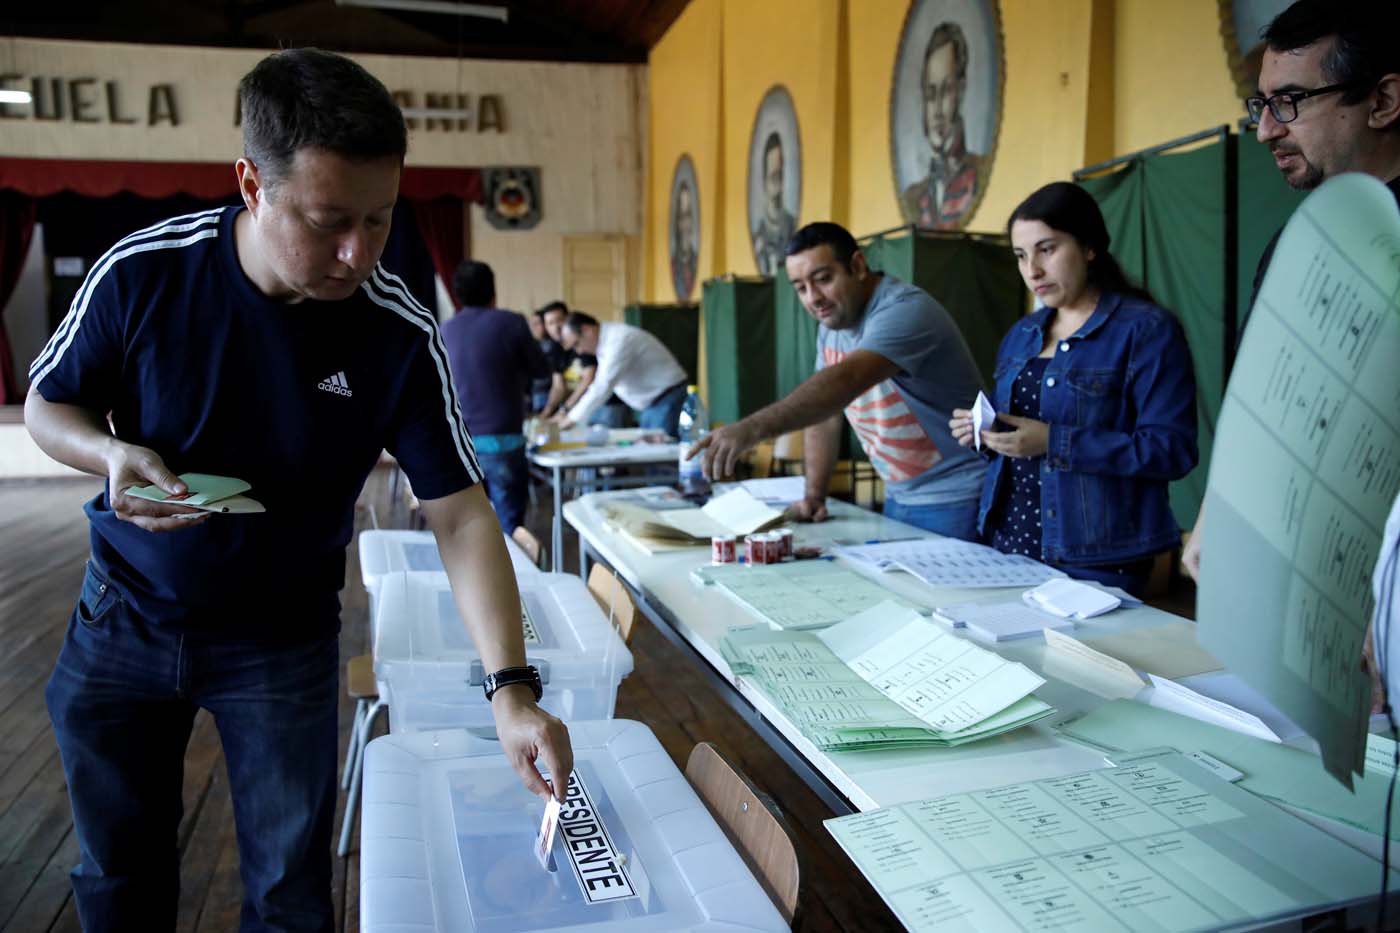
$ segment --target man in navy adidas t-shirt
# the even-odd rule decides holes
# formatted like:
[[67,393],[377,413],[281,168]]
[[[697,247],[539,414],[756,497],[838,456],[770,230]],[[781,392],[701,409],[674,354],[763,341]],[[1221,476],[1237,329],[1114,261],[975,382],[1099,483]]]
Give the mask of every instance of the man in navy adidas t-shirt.
[[[64,766],[83,859],[72,875],[79,916],[86,929],[173,929],[178,891],[177,842],[184,752],[197,709],[213,715],[226,753],[245,889],[243,929],[330,929],[330,833],[336,794],[338,601],[355,500],[383,447],[393,453],[410,478],[438,542],[459,609],[489,671],[525,665],[517,588],[457,400],[434,318],[378,260],[387,237],[406,146],[403,116],[382,84],[348,59],[314,49],[272,54],[240,84],[245,153],[235,168],[245,206],[180,217],[128,236],[94,266],[60,327],[33,366],[25,420],[38,445],[61,462],[109,478],[105,492],[87,504],[93,558],[46,696]],[[573,758],[563,724],[538,708],[530,682],[501,687],[491,702],[503,750],[530,790],[551,792],[532,762],[541,757],[552,775],[568,775]],[[184,471],[247,479],[266,514],[216,516],[130,497],[125,490],[150,483],[179,494]]]

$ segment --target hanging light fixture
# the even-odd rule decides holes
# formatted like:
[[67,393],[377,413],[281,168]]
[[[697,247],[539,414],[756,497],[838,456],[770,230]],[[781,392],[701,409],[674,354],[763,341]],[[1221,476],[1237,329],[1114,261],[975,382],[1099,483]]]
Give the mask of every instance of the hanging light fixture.
[[503,23],[508,22],[508,9],[502,6],[456,2],[452,0],[334,0],[337,6],[371,8],[461,16],[497,20]]

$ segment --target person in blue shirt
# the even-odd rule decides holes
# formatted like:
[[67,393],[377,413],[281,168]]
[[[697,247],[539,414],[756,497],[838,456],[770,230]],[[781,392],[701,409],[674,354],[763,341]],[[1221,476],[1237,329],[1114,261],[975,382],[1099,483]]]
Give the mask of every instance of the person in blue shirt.
[[515,538],[530,553],[537,553],[539,547],[525,544],[533,538],[522,531],[525,521],[529,477],[523,432],[524,399],[533,379],[549,379],[550,368],[523,315],[496,307],[495,275],[487,263],[465,260],[455,270],[452,289],[459,305],[458,313],[440,327],[455,384],[461,393],[463,414],[474,441],[477,460],[482,469],[487,492],[503,530]]
[[[1109,250],[1110,237],[1098,206],[1086,191],[1071,183],[1055,182],[1036,191],[1015,209],[1008,224],[1013,250],[1026,285],[1045,305],[1011,328],[997,351],[993,403],[1001,430],[982,430],[981,443],[991,457],[977,517],[983,540],[1005,553],[1019,553],[1062,569],[1074,577],[1096,580],[1141,593],[1155,554],[1180,545],[1180,532],[1168,504],[1167,484],[1188,474],[1197,462],[1195,387],[1191,356],[1178,320],[1127,280]],[[948,425],[962,446],[974,442],[970,409],[957,409]]]
[[[303,48],[267,56],[239,83],[244,151],[234,167],[243,204],[172,219],[125,237],[94,264],[65,318],[30,370],[25,424],[42,450],[65,464],[106,479],[105,489],[87,504],[92,559],[45,695],[64,769],[81,855],[71,878],[80,922],[86,930],[173,930],[176,921],[183,757],[197,711],[211,713],[223,743],[239,843],[244,929],[332,929],[330,835],[336,799],[339,598],[357,496],[384,448],[407,472],[436,536],[457,605],[487,668],[507,682],[490,701],[503,751],[530,790],[562,796],[573,757],[564,725],[537,707],[537,684],[525,666],[517,587],[458,402],[435,319],[380,262],[408,142],[402,114],[384,85],[348,58]],[[129,495],[130,488],[150,484],[181,495],[186,471],[247,479],[265,514],[213,515]],[[551,789],[532,763],[540,757],[555,778]]]

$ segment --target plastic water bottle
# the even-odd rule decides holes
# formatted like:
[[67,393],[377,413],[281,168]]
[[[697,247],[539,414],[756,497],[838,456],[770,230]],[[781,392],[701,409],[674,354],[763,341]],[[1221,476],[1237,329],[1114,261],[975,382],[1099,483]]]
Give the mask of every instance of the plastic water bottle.
[[709,414],[700,398],[698,385],[690,385],[678,419],[679,457],[678,465],[679,483],[682,493],[687,495],[708,493],[708,483],[703,474],[703,453],[688,459],[687,454],[690,448],[709,433]]

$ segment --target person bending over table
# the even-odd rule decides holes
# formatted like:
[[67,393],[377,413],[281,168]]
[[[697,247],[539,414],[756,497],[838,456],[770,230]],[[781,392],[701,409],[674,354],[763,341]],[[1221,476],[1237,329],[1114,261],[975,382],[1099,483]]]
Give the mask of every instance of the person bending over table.
[[686,397],[687,375],[674,356],[658,338],[643,329],[622,323],[612,322],[599,323],[595,318],[580,312],[572,312],[561,329],[562,343],[565,348],[581,355],[590,354],[598,357],[597,374],[582,397],[554,419],[565,429],[580,424],[592,423],[589,418],[602,407],[613,393],[637,414],[640,428],[663,431],[670,436],[676,436],[678,417]]
[[[1096,201],[1078,185],[1058,181],[1039,189],[1014,210],[1008,227],[1023,281],[1045,305],[1014,326],[1003,339],[997,355],[993,403],[1005,430],[983,429],[980,441],[991,457],[977,516],[983,540],[1003,552],[1022,554],[1080,577],[1118,586],[1140,595],[1149,575],[1154,554],[1178,546],[1181,536],[1168,502],[1167,483],[1185,476],[1198,463],[1193,363],[1179,322],[1143,290],[1130,285],[1109,250],[1110,238]],[[961,445],[974,445],[970,409],[957,409],[948,426]]]
[[[539,674],[526,666],[514,575],[457,400],[435,318],[381,262],[408,143],[402,112],[384,85],[349,58],[298,48],[265,57],[239,84],[244,152],[234,166],[243,203],[176,218],[127,236],[94,265],[63,323],[33,365],[24,421],[38,446],[56,460],[106,479],[105,489],[87,504],[92,550],[81,592],[45,694],[67,783],[81,859],[71,876],[79,922],[86,931],[175,929],[178,908],[182,762],[198,709],[213,715],[227,763],[243,885],[242,930],[324,930],[333,927],[331,833],[336,797],[340,603],[357,496],[385,448],[410,478],[437,540],[458,609],[499,689],[490,702],[502,750],[530,791],[551,792],[533,762],[543,759],[560,800],[573,759],[565,725],[538,707]],[[131,496],[130,488],[152,484],[175,496],[189,491],[176,475],[189,470],[248,480],[267,513],[217,515]]]
[[715,430],[691,449],[689,456],[704,450],[704,472],[713,479],[732,475],[739,456],[765,438],[804,428],[805,497],[789,510],[794,518],[804,521],[825,519],[827,488],[837,455],[843,410],[886,489],[885,516],[940,534],[974,540],[977,502],[986,465],[980,458],[959,446],[945,427],[954,406],[981,390],[981,379],[966,341],[947,311],[925,291],[870,268],[851,234],[836,223],[818,222],[801,228],[786,245],[785,270],[806,310],[818,322],[816,372],[784,398],[737,422]]

